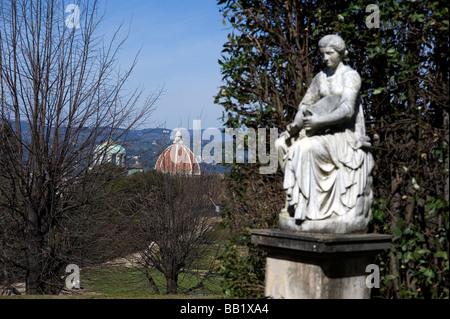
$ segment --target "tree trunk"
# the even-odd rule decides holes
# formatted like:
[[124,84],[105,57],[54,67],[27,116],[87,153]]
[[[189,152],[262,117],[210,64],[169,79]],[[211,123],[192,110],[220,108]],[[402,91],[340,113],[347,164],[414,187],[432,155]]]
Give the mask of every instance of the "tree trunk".
[[178,273],[174,272],[170,272],[170,276],[166,276],[166,282],[167,280],[166,287],[166,294],[177,294],[178,290]]
[[26,280],[26,295],[39,295],[44,293],[42,278],[43,268],[41,252],[42,240],[39,235],[38,218],[37,214],[29,207],[27,216],[28,216],[25,233],[26,265],[27,265]]
[[160,294],[160,291],[153,278],[150,271],[150,267],[147,266],[146,269],[146,276],[152,289],[153,289],[156,294]]

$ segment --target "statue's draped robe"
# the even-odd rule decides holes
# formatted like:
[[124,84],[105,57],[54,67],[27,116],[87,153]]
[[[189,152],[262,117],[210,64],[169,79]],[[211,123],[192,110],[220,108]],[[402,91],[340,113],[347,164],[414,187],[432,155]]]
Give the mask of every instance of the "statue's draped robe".
[[335,215],[343,215],[351,213],[358,215],[369,215],[372,198],[371,184],[372,184],[371,174],[374,164],[371,154],[365,150],[365,146],[370,145],[366,134],[362,107],[359,96],[361,80],[357,72],[346,66],[342,71],[331,76],[321,72],[315,76],[300,106],[302,108],[312,105],[324,97],[333,94],[340,98],[338,111],[345,115],[345,119],[340,124],[308,137],[303,130],[300,134],[300,138],[290,147],[287,155],[284,182],[284,187],[290,195],[288,199],[288,204],[295,209],[295,218],[302,220],[308,219],[319,220]]

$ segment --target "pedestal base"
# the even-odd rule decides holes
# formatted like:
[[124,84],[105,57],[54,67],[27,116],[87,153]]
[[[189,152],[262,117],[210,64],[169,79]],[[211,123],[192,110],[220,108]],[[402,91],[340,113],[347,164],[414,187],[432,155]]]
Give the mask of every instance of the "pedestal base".
[[348,234],[351,233],[366,233],[369,219],[361,216],[359,218],[345,215],[321,220],[308,220],[300,221],[290,216],[289,213],[286,212],[279,214],[279,226],[280,230],[285,230],[297,232],[320,233]]
[[370,298],[370,289],[366,284],[366,278],[371,273],[366,273],[366,267],[374,262],[375,254],[391,247],[391,236],[376,234],[322,234],[300,233],[275,229],[252,230],[252,242],[267,252],[265,292],[267,297],[278,299],[366,299]]

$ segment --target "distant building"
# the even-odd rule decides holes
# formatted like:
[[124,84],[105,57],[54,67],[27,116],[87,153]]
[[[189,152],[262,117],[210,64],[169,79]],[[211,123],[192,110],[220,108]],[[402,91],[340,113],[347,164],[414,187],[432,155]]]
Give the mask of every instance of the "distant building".
[[128,176],[137,172],[143,172],[144,170],[143,166],[140,162],[139,156],[133,156],[134,163],[128,165],[126,162],[127,153],[125,148],[121,145],[115,144],[109,141],[103,143],[96,147],[94,151],[93,161],[91,165],[90,169],[98,165],[109,163],[128,169]]
[[194,175],[199,175],[201,174],[199,162],[195,157],[193,153],[184,143],[181,132],[178,130],[175,136],[173,144],[166,148],[157,159],[155,167],[156,170],[173,174]]
[[134,159],[134,163],[128,164],[128,175],[131,175],[138,172],[144,172],[144,169],[139,157],[138,155],[131,157]]
[[93,162],[91,167],[107,163],[111,163],[118,166],[122,167],[126,167],[126,152],[125,148],[117,144],[112,143],[111,140],[103,143],[96,147],[94,151],[94,155]]

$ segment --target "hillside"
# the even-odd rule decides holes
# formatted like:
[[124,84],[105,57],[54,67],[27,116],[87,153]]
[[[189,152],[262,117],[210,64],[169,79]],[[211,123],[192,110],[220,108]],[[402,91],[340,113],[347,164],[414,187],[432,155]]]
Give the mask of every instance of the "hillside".
[[[146,129],[138,129],[129,131],[128,133],[119,138],[118,143],[125,147],[127,154],[127,165],[133,165],[138,157],[139,161],[143,166],[145,170],[153,169],[157,159],[161,152],[173,142],[170,137],[173,130],[164,128],[148,128]],[[223,173],[228,169],[226,166],[220,163],[208,164],[201,162],[201,169],[208,172]],[[27,122],[21,122],[21,130],[26,141],[31,135]],[[194,134],[193,130],[189,130],[190,138],[189,148],[193,151],[193,142]],[[206,144],[210,143],[213,138],[210,140],[202,140],[201,150]],[[222,133],[222,141],[213,141],[219,143],[225,140],[225,133]],[[99,144],[103,142],[103,140],[99,138]],[[205,129],[201,131],[202,137]],[[89,133],[87,129],[86,134]]]
[[[149,128],[151,129],[134,130],[130,131],[122,140],[122,145],[127,149],[127,162],[132,165],[134,156],[139,156],[140,160],[144,167],[144,170],[153,169],[157,159],[161,152],[173,142],[170,137],[172,130],[161,128]],[[203,162],[201,165],[203,170],[210,172],[223,173],[227,170],[226,166],[220,163],[214,164],[207,164]],[[193,151],[193,131],[189,130],[191,138],[189,148]],[[205,145],[211,142],[211,140],[202,140],[202,150]],[[222,140],[226,139],[225,138],[223,133]]]

